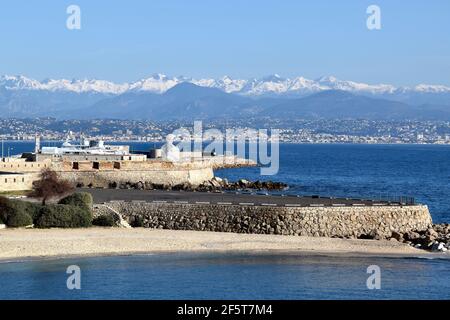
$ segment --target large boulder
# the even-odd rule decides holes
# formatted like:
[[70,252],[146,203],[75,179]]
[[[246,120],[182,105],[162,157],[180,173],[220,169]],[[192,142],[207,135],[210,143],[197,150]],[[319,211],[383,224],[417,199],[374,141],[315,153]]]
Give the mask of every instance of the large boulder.
[[431,249],[432,252],[442,252],[447,251],[447,248],[446,248],[444,243],[440,242],[436,242],[432,244]]
[[408,232],[403,235],[405,239],[405,240],[410,241],[414,241],[420,238],[420,234],[418,232],[410,231]]

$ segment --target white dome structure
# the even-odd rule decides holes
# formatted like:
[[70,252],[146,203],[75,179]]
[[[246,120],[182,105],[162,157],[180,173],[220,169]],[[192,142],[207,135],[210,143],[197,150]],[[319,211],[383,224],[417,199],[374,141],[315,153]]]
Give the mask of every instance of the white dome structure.
[[173,143],[175,136],[172,134],[170,134],[166,136],[166,144],[163,145],[161,149],[161,156],[163,160],[171,161],[172,162],[176,162],[180,161],[180,149],[176,146]]

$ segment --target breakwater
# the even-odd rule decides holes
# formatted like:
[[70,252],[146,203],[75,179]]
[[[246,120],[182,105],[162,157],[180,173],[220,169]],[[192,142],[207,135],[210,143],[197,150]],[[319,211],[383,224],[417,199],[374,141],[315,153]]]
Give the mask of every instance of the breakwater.
[[127,202],[119,201],[113,201],[102,204],[97,204],[94,209],[95,215],[118,213],[131,225],[138,225],[148,228],[245,233],[332,237],[344,237],[358,238],[373,234],[389,237],[394,232],[404,233],[413,230],[425,230],[431,226],[432,220],[427,206],[419,205],[395,206],[391,205],[367,206],[363,205],[353,206],[296,206],[292,205],[276,206],[244,204],[196,203],[170,203],[162,201],[154,201],[150,202],[138,201]]

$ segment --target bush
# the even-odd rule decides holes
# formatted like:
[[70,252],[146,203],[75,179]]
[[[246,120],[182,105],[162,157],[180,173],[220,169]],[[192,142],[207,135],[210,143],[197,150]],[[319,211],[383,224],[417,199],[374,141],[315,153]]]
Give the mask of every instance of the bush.
[[16,201],[21,203],[20,204],[20,205],[24,211],[25,212],[31,217],[34,222],[39,216],[42,205],[39,203],[34,203],[26,201]]
[[0,197],[0,221],[5,222],[6,222],[7,218],[7,212],[9,205],[9,199],[8,199],[4,197]]
[[0,220],[8,226],[11,227],[20,227],[29,225],[33,224],[33,221],[38,217],[41,207],[39,204],[34,203],[26,201],[8,199],[0,196]]
[[11,214],[9,214],[6,224],[9,227],[14,227],[12,228],[19,227],[23,227],[28,226],[33,224],[33,221],[30,215],[22,211],[18,211],[18,212]]
[[64,198],[59,201],[59,204],[68,205],[86,208],[86,209],[91,210],[92,210],[93,203],[93,199],[91,195],[91,194],[85,192],[81,192],[79,193],[75,193]]
[[59,204],[57,205],[52,205],[46,206],[41,208],[40,214],[35,223],[35,227],[40,228],[79,228],[88,227],[92,225],[92,212],[82,207],[71,205],[65,205]]
[[113,227],[115,224],[113,217],[109,215],[101,215],[93,220],[92,223],[92,224],[96,226]]

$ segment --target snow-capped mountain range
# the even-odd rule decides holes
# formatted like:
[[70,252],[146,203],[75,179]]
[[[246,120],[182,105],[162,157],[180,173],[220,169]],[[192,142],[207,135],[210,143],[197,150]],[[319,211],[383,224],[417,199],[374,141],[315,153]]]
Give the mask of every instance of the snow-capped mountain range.
[[332,76],[323,77],[315,80],[307,79],[303,77],[283,78],[276,74],[258,79],[233,79],[227,76],[217,79],[208,78],[196,79],[182,76],[178,77],[170,77],[163,74],[156,74],[147,78],[129,83],[115,83],[104,80],[87,79],[83,80],[49,79],[40,81],[23,76],[0,76],[0,90],[16,91],[25,90],[59,92],[86,93],[94,93],[118,95],[129,92],[147,92],[161,94],[181,83],[187,82],[203,87],[216,88],[228,93],[232,93],[250,97],[273,96],[303,96],[328,90],[341,90],[356,94],[383,95],[393,95],[413,93],[430,94],[450,93],[450,87],[442,85],[419,84],[413,87],[398,87],[387,84],[369,84],[343,80],[338,79]]
[[48,79],[39,81],[23,76],[0,76],[0,118],[22,118],[44,116],[75,119],[94,118],[141,119],[168,120],[227,118],[268,117],[281,119],[314,118],[339,119],[343,118],[372,119],[397,119],[450,120],[450,87],[439,85],[431,85],[421,84],[414,87],[397,87],[387,84],[376,85],[340,80],[332,76],[311,80],[303,77],[283,78],[278,75],[273,75],[258,79],[233,79],[226,76],[219,79],[196,79],[185,77],[171,77],[161,74],[156,74],[150,77],[130,83],[115,83],[104,80],[58,80]]

